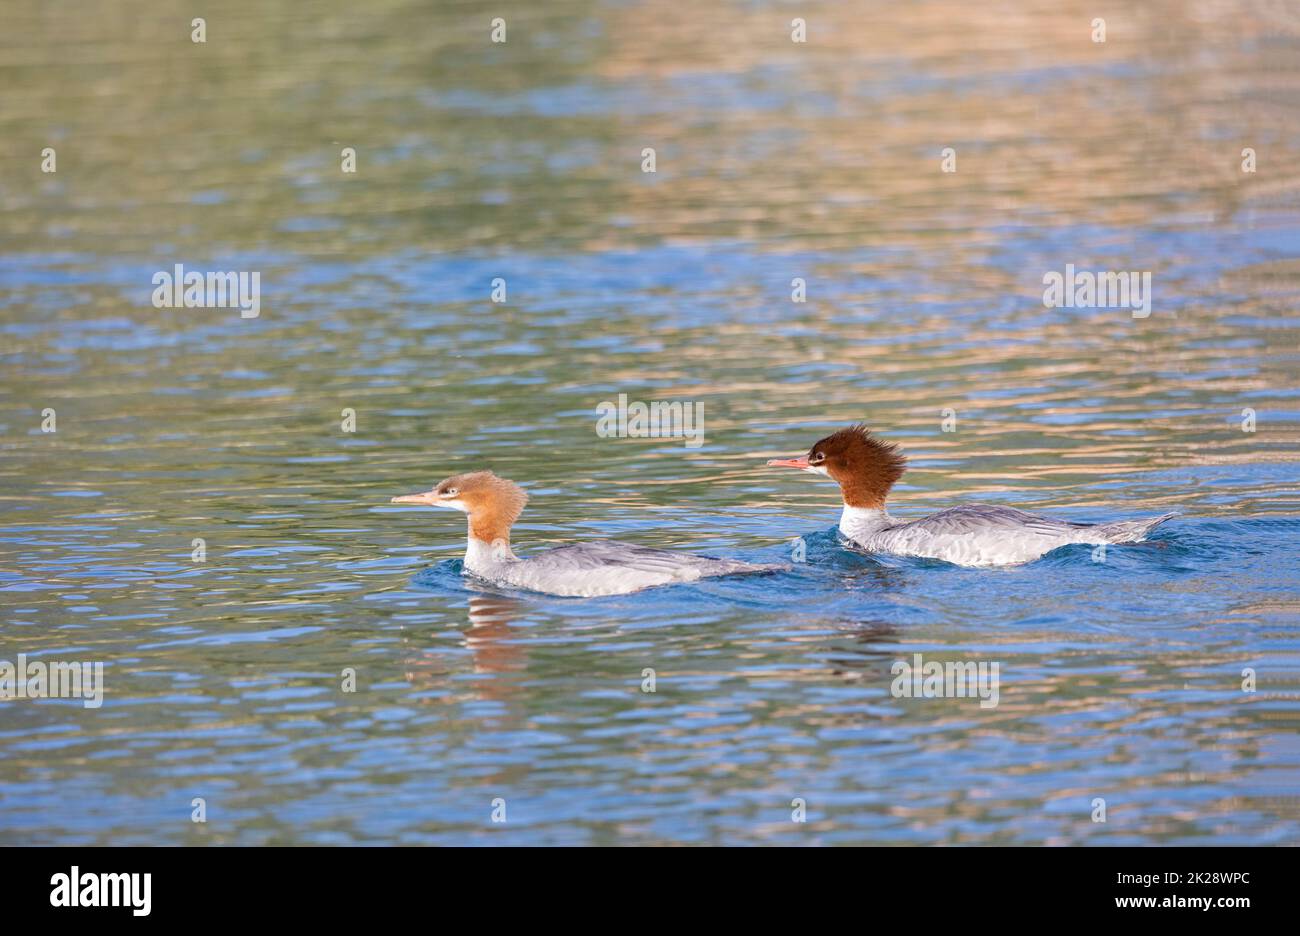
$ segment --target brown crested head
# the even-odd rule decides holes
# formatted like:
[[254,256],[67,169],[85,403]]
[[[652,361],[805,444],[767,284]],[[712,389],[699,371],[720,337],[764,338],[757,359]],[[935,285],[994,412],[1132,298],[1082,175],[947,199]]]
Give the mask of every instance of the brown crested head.
[[829,476],[839,482],[845,505],[870,509],[883,509],[888,492],[906,470],[906,460],[895,444],[882,441],[871,434],[864,424],[857,424],[835,432],[814,444],[807,455],[801,458],[769,461],[769,465],[792,467]]
[[413,503],[457,509],[469,514],[470,535],[485,542],[493,543],[499,540],[509,541],[510,528],[520,515],[529,498],[526,492],[514,482],[499,477],[490,471],[478,471],[451,476],[442,481],[431,490],[422,494],[401,496],[391,499],[395,503]]

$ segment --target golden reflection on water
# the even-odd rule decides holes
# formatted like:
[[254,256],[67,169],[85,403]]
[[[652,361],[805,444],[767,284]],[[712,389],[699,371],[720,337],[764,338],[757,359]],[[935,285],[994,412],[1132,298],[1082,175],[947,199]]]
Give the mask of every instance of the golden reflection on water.
[[[555,3],[514,13],[510,42],[492,49],[475,7],[421,2],[233,4],[212,18],[208,43],[190,43],[184,4],[109,3],[91,9],[22,0],[9,5],[3,64],[7,74],[0,153],[13,169],[2,183],[8,245],[26,250],[231,251],[274,248],[357,255],[411,245],[424,250],[559,245],[593,249],[738,237],[777,250],[920,246],[942,252],[943,271],[965,283],[981,274],[998,225],[1091,224],[1114,228],[1119,253],[1138,248],[1123,230],[1152,222],[1215,223],[1242,215],[1262,223],[1300,192],[1293,127],[1300,73],[1295,54],[1300,25],[1269,3],[1156,2],[1108,14],[1106,43],[1090,41],[1093,7],[1081,2],[919,3],[900,11],[876,4],[805,3],[810,42],[790,42],[788,9],[694,2],[688,16],[672,4]],[[34,155],[48,144],[63,149],[63,171],[41,178]],[[1245,179],[1238,166],[1242,146],[1256,145],[1268,170]],[[660,172],[651,180],[636,171],[644,145],[660,150]],[[357,147],[362,171],[347,179],[338,170],[340,147]],[[946,145],[958,152],[957,173],[933,172]],[[547,86],[563,93],[552,105],[534,92]]]

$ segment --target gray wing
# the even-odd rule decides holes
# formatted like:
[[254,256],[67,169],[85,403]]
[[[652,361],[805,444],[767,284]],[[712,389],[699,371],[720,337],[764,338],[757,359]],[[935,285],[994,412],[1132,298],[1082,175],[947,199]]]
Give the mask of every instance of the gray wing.
[[678,582],[691,582],[704,577],[763,571],[776,568],[610,541],[592,541],[545,551],[521,561],[502,564],[500,580],[507,584],[555,595],[588,597],[600,595],[626,594],[644,588]]
[[689,569],[697,571],[702,575],[719,575],[743,571],[753,571],[762,567],[734,560],[718,559],[692,554],[606,540],[596,540],[548,550],[529,561],[544,564],[549,570],[574,572],[607,569],[611,566],[672,578]]
[[894,527],[893,531],[913,531],[938,536],[957,536],[1003,529],[1023,533],[1033,533],[1052,536],[1067,535],[1088,529],[1092,525],[1068,522],[1033,514],[1013,508],[988,505],[965,505],[944,510],[925,518]]

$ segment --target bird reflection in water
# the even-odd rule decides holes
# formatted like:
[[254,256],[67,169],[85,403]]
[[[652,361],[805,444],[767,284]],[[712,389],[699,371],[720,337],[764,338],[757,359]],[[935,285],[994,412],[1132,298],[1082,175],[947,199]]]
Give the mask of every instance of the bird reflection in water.
[[[493,594],[470,595],[468,606],[468,627],[463,634],[463,646],[469,651],[471,671],[483,677],[467,684],[475,686],[473,692],[456,691],[448,692],[449,680],[461,671],[456,654],[448,653],[435,646],[416,649],[406,658],[405,678],[416,690],[442,690],[441,702],[458,702],[470,699],[503,701],[516,695],[519,688],[517,680],[510,678],[510,674],[525,670],[528,662],[527,650],[516,641],[521,631],[513,624],[524,612],[524,605],[515,598]],[[414,644],[413,638],[404,634],[403,643]]]
[[[523,613],[523,605],[519,600],[502,595],[475,595],[470,597],[468,611],[470,626],[465,635],[465,643],[472,653],[474,672],[494,676],[522,670],[527,666],[526,650],[514,640],[520,633],[512,624]],[[492,679],[483,681],[488,685],[503,685],[511,682]]]
[[858,622],[837,621],[834,626],[838,632],[831,653],[824,659],[830,668],[831,675],[848,680],[868,679],[875,682],[879,677],[888,680],[891,666],[898,654],[899,629],[896,625],[880,620],[867,620]]

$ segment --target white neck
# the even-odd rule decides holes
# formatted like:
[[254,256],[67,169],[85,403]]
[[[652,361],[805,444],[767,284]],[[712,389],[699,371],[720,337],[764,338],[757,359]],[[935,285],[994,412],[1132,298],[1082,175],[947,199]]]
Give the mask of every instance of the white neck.
[[883,508],[864,508],[845,505],[839,523],[839,530],[851,539],[859,540],[893,525],[894,521]]
[[468,536],[468,542],[464,565],[471,571],[487,569],[506,561],[517,561],[517,557],[511,551],[508,541],[498,540],[492,544],[472,536]]

